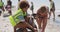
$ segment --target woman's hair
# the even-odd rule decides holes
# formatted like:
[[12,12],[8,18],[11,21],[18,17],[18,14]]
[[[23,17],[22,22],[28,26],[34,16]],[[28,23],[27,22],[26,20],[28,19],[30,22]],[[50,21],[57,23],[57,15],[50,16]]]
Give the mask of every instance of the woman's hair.
[[21,2],[20,2],[19,6],[21,9],[24,8],[28,7],[29,9],[29,3],[27,1],[23,1]]
[[39,9],[43,12],[47,11],[46,10],[46,7],[44,6],[43,6]]

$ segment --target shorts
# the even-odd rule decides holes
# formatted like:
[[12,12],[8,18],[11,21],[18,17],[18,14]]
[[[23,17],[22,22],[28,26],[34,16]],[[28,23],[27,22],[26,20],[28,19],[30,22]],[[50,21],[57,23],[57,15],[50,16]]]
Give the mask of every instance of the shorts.
[[55,11],[55,9],[53,8],[51,8],[50,11]]

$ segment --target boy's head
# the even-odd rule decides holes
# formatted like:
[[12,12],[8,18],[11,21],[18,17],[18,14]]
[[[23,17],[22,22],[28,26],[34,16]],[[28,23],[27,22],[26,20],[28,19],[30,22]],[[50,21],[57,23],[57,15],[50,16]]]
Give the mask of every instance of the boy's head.
[[27,11],[29,7],[29,3],[27,1],[24,1],[20,2],[19,6],[23,11]]

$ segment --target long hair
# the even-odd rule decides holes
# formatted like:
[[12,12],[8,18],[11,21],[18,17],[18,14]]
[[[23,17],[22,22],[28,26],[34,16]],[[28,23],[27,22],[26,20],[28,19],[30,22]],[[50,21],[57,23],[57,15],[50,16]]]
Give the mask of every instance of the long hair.
[[40,9],[43,14],[46,10],[46,7],[44,6],[43,5]]

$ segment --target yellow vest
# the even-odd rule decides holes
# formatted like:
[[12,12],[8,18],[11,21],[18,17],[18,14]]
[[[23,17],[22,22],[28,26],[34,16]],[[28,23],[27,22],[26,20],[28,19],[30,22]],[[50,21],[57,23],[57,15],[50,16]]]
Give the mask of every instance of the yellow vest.
[[22,21],[19,20],[24,20],[24,16],[26,16],[26,12],[23,13],[22,9],[19,9],[13,16],[9,16],[10,21],[12,25],[13,26],[14,26]]

